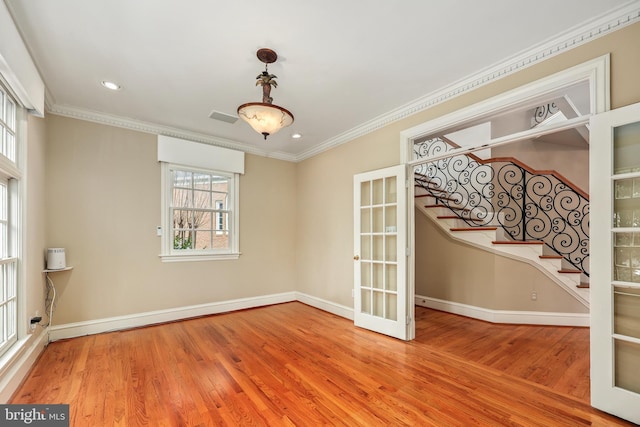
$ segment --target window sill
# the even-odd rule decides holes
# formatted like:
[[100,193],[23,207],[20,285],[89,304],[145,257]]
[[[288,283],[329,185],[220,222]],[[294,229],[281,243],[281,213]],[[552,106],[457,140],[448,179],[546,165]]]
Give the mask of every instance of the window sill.
[[240,253],[226,253],[222,254],[181,254],[159,255],[162,262],[185,262],[204,261],[227,260],[234,260],[239,259]]

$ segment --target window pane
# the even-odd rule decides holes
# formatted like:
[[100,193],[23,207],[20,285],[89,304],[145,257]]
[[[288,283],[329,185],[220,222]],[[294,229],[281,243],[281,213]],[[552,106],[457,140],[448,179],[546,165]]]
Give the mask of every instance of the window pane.
[[230,247],[229,240],[229,234],[227,230],[220,232],[216,232],[213,236],[213,249],[227,249]]
[[207,174],[199,173],[193,173],[193,188],[208,191],[210,191],[211,187],[211,175]]
[[210,211],[194,211],[194,229],[201,229],[212,230],[214,229],[213,224],[213,220],[214,214]]
[[194,230],[194,249],[203,250],[212,248],[212,231],[208,230]]
[[15,151],[15,136],[7,131],[6,138],[6,152],[5,150],[6,157],[15,162],[16,158]]
[[172,182],[173,180],[173,187],[191,188],[192,184],[191,179],[192,173],[187,171],[173,170],[172,173],[173,177]]
[[193,207],[192,202],[192,194],[191,190],[186,189],[174,188],[173,193],[173,207]]
[[174,233],[173,244],[173,248],[177,250],[192,249],[193,247],[193,243],[192,234],[190,230],[175,230]]
[[175,209],[173,212],[173,227],[177,229],[188,229],[192,228],[193,220],[192,215],[192,211],[188,210]]
[[6,124],[9,130],[14,134],[16,126],[15,109],[15,105],[12,100],[8,97],[6,97],[6,110],[5,114],[6,118]]
[[193,199],[194,203],[193,207],[198,208],[212,208],[211,192],[207,191],[193,190]]

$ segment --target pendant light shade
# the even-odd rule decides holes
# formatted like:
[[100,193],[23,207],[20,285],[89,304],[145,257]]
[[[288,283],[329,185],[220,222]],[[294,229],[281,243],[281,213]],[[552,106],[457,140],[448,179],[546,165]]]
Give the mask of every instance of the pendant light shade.
[[247,103],[238,107],[238,116],[245,120],[257,132],[264,135],[265,141],[268,135],[273,135],[281,129],[292,124],[294,120],[293,115],[285,108],[273,104],[256,102],[254,103]]
[[242,104],[237,110],[238,116],[247,122],[257,132],[263,135],[265,140],[270,135],[274,134],[283,128],[291,125],[294,120],[293,114],[286,109],[272,103],[273,98],[269,95],[272,87],[277,87],[276,76],[268,73],[268,64],[277,61],[277,56],[276,52],[270,49],[264,48],[257,51],[257,55],[258,59],[265,64],[265,70],[256,77],[256,85],[262,86],[263,96],[262,102],[254,102]]

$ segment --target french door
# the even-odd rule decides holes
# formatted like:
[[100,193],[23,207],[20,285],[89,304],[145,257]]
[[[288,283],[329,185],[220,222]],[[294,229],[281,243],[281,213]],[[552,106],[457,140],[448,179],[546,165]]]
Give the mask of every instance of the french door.
[[591,118],[591,159],[590,163],[591,211],[590,234],[591,268],[591,398],[593,406],[640,425],[640,103],[630,106],[597,115]]
[[354,321],[355,325],[404,340],[412,339],[413,298],[408,298],[407,269],[407,207],[406,166],[400,165],[354,176]]

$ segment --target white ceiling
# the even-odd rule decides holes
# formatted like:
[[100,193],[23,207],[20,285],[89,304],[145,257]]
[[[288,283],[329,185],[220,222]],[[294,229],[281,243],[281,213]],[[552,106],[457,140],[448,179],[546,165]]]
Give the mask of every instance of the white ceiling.
[[[297,0],[243,1],[186,0],[5,0],[47,86],[47,108],[54,113],[87,118],[201,140],[294,160],[366,128],[366,124],[404,109],[411,103],[497,66],[604,20],[629,7],[627,0],[412,0],[392,1],[370,0],[327,0],[311,2]],[[275,103],[289,109],[295,116],[294,124],[265,140],[240,119],[234,125],[208,118],[212,110],[235,115],[238,104],[261,101],[261,89],[255,86],[255,78],[264,68],[254,54],[261,47],[273,48],[280,57],[268,70],[278,76],[278,87],[271,92]],[[121,91],[107,91],[99,83],[109,79],[122,85]],[[290,137],[295,131],[304,135],[299,141]]]

